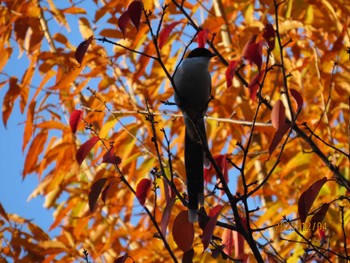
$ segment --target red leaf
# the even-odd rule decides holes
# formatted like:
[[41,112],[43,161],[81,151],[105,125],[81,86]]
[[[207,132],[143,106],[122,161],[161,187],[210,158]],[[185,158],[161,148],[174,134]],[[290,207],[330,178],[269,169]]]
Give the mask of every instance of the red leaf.
[[101,178],[94,182],[93,184],[90,191],[88,196],[90,212],[93,213],[95,209],[96,204],[98,197],[102,190],[105,184],[108,179],[106,178]]
[[[244,238],[239,232],[235,231],[233,232],[234,248],[234,254],[236,258],[246,258],[246,256],[244,254],[244,246],[245,240]],[[242,262],[246,262],[248,261],[244,261]]]
[[256,97],[257,92],[259,88],[259,84],[260,84],[265,73],[265,70],[262,70],[262,71],[256,74],[252,79],[248,86],[248,87],[250,94],[251,99],[254,100]]
[[273,27],[269,22],[265,27],[264,31],[263,36],[269,47],[270,51],[272,51],[274,49],[275,45],[275,31]]
[[103,158],[102,163],[107,163],[115,165],[117,165],[121,163],[121,161],[120,157],[116,156],[114,151],[114,147],[113,146],[104,154]]
[[162,215],[160,226],[161,231],[164,237],[166,236],[166,231],[169,221],[172,209],[175,202],[175,196],[172,196],[170,200],[167,200],[167,203]]
[[226,245],[225,246],[223,249],[224,252],[228,255],[232,255],[233,250],[234,246],[233,231],[229,229],[225,228],[222,233],[222,237],[221,235],[222,240],[222,244]]
[[204,251],[209,245],[209,243],[211,239],[216,225],[217,219],[219,215],[222,208],[222,206],[220,205],[218,205],[216,206],[210,210],[209,215],[211,217],[205,227],[203,231],[202,238],[202,242],[204,247]]
[[145,203],[146,198],[151,188],[152,182],[150,179],[144,178],[137,184],[136,191],[136,196],[138,199],[141,205],[143,206]]
[[122,256],[121,256],[114,261],[114,263],[125,263],[127,258],[128,258],[128,254],[126,253]]
[[285,123],[285,108],[283,102],[280,100],[278,100],[273,107],[272,111],[271,112],[271,119],[273,127],[277,130],[279,129],[279,127]]
[[90,45],[93,38],[93,36],[90,36],[88,39],[80,43],[75,52],[75,57],[78,63],[81,64],[82,62],[86,52],[89,46]]
[[198,33],[197,38],[198,47],[200,48],[204,48],[207,40],[208,35],[208,31],[207,29],[203,29]]
[[188,221],[188,211],[181,211],[176,217],[173,224],[172,232],[173,238],[178,247],[184,252],[191,250],[194,239],[194,229],[193,224]]
[[[229,181],[228,176],[228,170],[227,155],[220,154],[213,157],[222,172],[225,179],[226,183]],[[204,168],[204,179],[206,183],[210,182],[212,180],[212,176],[216,174],[216,172],[213,166],[212,167],[211,163],[209,168]]]
[[229,66],[227,67],[225,75],[226,75],[226,84],[227,88],[229,88],[231,87],[233,83],[233,79],[239,62],[238,60],[232,60],[229,64]]
[[119,28],[122,32],[124,37],[125,37],[126,31],[126,29],[130,21],[130,18],[128,10],[127,10],[119,17],[118,22],[118,26]]
[[141,15],[142,15],[143,5],[142,1],[138,1],[134,0],[136,1],[131,2],[128,7],[127,11],[128,11],[130,17],[133,24],[136,28],[138,30],[140,25]]
[[76,159],[79,165],[81,165],[84,160],[94,146],[97,142],[98,140],[99,142],[99,137],[97,136],[95,136],[91,138],[83,144],[80,147],[77,151],[76,155]]
[[159,34],[158,43],[159,49],[163,49],[162,48],[165,44],[170,34],[174,28],[176,26],[180,23],[182,22],[180,21],[176,21],[178,22],[174,22],[164,27]]
[[321,207],[312,218],[311,221],[311,230],[314,231],[318,229],[318,223],[322,223],[330,205],[329,203],[326,203],[321,206]]
[[301,223],[304,223],[311,207],[317,196],[321,188],[327,180],[327,178],[325,177],[321,179],[312,184],[307,190],[302,193],[298,201],[298,210],[300,218]]
[[302,109],[303,103],[303,99],[299,92],[298,91],[294,89],[290,89],[290,92],[296,102],[298,107],[298,111],[300,111]]
[[74,110],[71,114],[69,122],[71,130],[72,130],[73,134],[75,134],[80,120],[82,119],[83,115],[83,111],[81,110]]
[[253,35],[245,46],[243,50],[243,58],[248,60],[251,63],[255,63],[257,66],[259,71],[260,71],[262,63],[262,51],[263,41],[261,40],[257,42],[256,43],[257,35]]
[[290,125],[286,123],[284,123],[281,125],[280,126],[278,130],[277,129],[272,140],[269,147],[269,154],[271,155],[278,145],[282,139],[284,135],[288,130],[290,127]]

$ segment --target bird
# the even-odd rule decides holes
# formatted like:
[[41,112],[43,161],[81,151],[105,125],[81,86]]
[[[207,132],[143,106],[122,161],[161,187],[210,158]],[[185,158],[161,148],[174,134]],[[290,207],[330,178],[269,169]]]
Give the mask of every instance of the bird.
[[207,139],[204,118],[207,110],[211,95],[211,76],[209,70],[210,59],[216,55],[203,47],[199,47],[192,50],[180,65],[174,73],[175,95],[175,102],[183,113],[185,125],[185,162],[186,178],[188,201],[188,218],[189,222],[194,223],[198,221],[198,205],[204,206],[204,176],[203,172],[204,166],[209,167],[209,161],[206,157],[205,148],[207,145]]

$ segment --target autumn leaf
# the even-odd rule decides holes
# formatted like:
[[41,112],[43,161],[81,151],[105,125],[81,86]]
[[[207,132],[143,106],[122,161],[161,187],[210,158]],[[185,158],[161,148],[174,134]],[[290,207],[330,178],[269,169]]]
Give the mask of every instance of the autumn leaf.
[[330,204],[331,203],[326,203],[321,206],[321,207],[313,216],[311,220],[311,230],[313,231],[318,230],[320,229],[320,225],[324,219],[325,216],[329,208]]
[[324,177],[323,178],[319,180],[314,183],[306,190],[302,193],[298,201],[298,210],[301,223],[304,223],[311,207],[315,200],[320,190],[327,180],[327,179],[328,178]]
[[115,263],[125,263],[127,258],[128,258],[128,254],[126,252],[124,255],[117,258],[114,262]]
[[167,200],[167,203],[163,212],[160,224],[160,228],[164,237],[166,236],[166,230],[169,223],[170,218],[172,209],[175,203],[175,197],[173,194],[169,200]]
[[137,30],[139,29],[141,17],[143,9],[143,6],[142,1],[137,0],[133,0],[129,5],[127,10],[129,14],[131,21]]
[[237,68],[239,61],[237,60],[233,60],[231,61],[230,61],[229,65],[226,70],[225,74],[226,78],[226,87],[228,88],[232,87],[233,81],[234,76],[237,69]]
[[75,134],[78,125],[83,116],[83,111],[81,110],[74,110],[71,114],[69,122],[70,126],[71,129],[74,134]]
[[130,16],[128,10],[122,13],[122,14],[118,20],[118,26],[119,28],[122,32],[124,37],[125,37],[126,31],[126,29],[130,21]]
[[297,111],[300,111],[302,109],[303,105],[303,99],[301,95],[298,91],[294,89],[290,89],[290,92],[294,100],[296,101],[297,105]]
[[95,136],[91,138],[83,144],[81,145],[77,151],[76,155],[76,159],[79,165],[83,164],[82,163],[85,159],[91,150],[94,146],[99,140],[99,137],[97,136]]
[[263,36],[268,45],[269,49],[272,51],[274,49],[275,45],[275,35],[276,35],[275,31],[273,27],[269,22],[268,24],[266,24],[264,31]]
[[119,165],[121,162],[121,161],[120,157],[116,156],[114,150],[114,146],[112,146],[103,156],[102,164],[103,163],[107,163],[115,165]]
[[165,44],[169,36],[172,31],[177,25],[181,23],[181,21],[177,21],[172,23],[168,25],[167,25],[160,31],[158,39],[158,43],[159,49],[163,49],[162,48]]
[[137,197],[139,201],[142,206],[144,205],[148,194],[150,190],[152,185],[152,181],[151,180],[147,178],[143,178],[137,185],[136,190],[136,197]]
[[106,178],[101,178],[92,184],[88,197],[89,203],[89,208],[91,213],[93,213],[95,209],[97,200],[104,186],[108,179]]
[[203,48],[205,47],[208,36],[208,30],[203,28],[203,29],[200,30],[197,36],[197,40],[198,46],[199,48]]
[[262,71],[256,74],[252,79],[248,86],[249,91],[251,100],[255,100],[257,94],[257,90],[258,92],[262,80],[265,73],[265,70],[262,70]]
[[278,100],[273,107],[273,108],[271,112],[271,119],[273,127],[277,130],[285,123],[285,118],[286,120],[285,113],[285,108],[283,102],[280,100]]
[[180,249],[184,252],[191,250],[194,239],[194,229],[193,224],[188,221],[188,211],[181,211],[176,217],[173,224],[172,233],[175,242],[179,248]]
[[259,40],[257,43],[257,35],[253,35],[245,46],[243,50],[243,58],[249,61],[249,63],[253,63],[257,65],[259,71],[259,73],[261,68],[262,62],[262,48],[263,44],[262,40]]
[[210,210],[209,214],[210,218],[203,231],[202,238],[202,242],[204,247],[204,251],[209,245],[209,243],[213,235],[213,234],[216,224],[218,217],[223,206],[219,205],[216,206]]
[[81,64],[82,64],[82,62],[87,50],[90,45],[93,38],[93,36],[90,36],[88,39],[80,43],[75,52],[75,57],[78,63]]
[[3,123],[6,129],[8,119],[11,114],[14,105],[16,100],[20,94],[21,91],[19,86],[17,82],[19,80],[15,77],[11,77],[9,81],[9,88],[7,92],[4,97],[2,109],[2,115]]

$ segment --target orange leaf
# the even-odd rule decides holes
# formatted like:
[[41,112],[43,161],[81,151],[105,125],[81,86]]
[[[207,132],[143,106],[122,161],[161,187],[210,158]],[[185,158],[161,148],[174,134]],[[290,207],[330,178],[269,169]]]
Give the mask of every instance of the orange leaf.
[[0,204],[0,215],[1,215],[7,220],[5,221],[9,221],[9,219],[6,212],[3,207],[1,203]]
[[307,190],[302,193],[298,201],[298,210],[301,223],[304,223],[311,207],[324,183],[327,182],[327,178],[323,176],[323,178],[317,181],[310,186]]
[[208,247],[214,231],[218,217],[223,206],[222,205],[218,205],[216,206],[210,210],[209,215],[211,217],[205,227],[203,231],[202,237],[202,241],[204,248],[204,250]]
[[180,249],[184,252],[191,250],[194,239],[194,229],[193,224],[188,221],[188,211],[183,210],[175,218],[172,230],[172,234],[175,242]]
[[93,38],[93,36],[90,36],[88,39],[80,43],[75,52],[75,57],[78,63],[81,64],[82,62],[86,52],[89,46],[90,45]]
[[9,89],[4,97],[2,110],[2,114],[3,122],[6,129],[6,127],[8,119],[11,114],[14,105],[16,100],[20,94],[21,90],[18,84],[17,83],[18,79],[15,77],[11,77],[9,81]]
[[77,151],[76,155],[76,159],[79,165],[80,166],[86,157],[97,142],[98,140],[99,142],[99,137],[97,136],[95,136],[91,138],[83,144],[80,147]]
[[93,213],[95,209],[96,204],[98,197],[100,194],[105,184],[108,179],[106,178],[101,178],[94,182],[91,188],[88,196],[90,212]]
[[152,182],[151,180],[147,178],[143,178],[137,185],[136,190],[136,196],[138,199],[141,205],[143,206],[145,203],[146,198],[151,188]]
[[78,125],[83,116],[83,111],[81,110],[74,110],[71,114],[69,122],[71,130],[72,130],[73,134],[75,134]]

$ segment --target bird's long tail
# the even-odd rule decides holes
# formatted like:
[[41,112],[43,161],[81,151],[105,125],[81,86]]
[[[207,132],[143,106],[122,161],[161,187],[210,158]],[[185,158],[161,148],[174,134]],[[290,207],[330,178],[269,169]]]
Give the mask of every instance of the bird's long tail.
[[[189,215],[188,217],[189,221],[193,223],[198,221],[198,216],[197,212],[198,208],[198,204],[203,205],[204,203],[204,180],[203,176],[204,154],[204,147],[201,140],[198,136],[194,136],[194,131],[189,129],[189,125],[186,125],[185,140],[185,164],[187,180],[187,186],[189,205]],[[201,137],[206,140],[206,135],[204,122],[203,117],[196,122],[198,131],[202,133]]]

